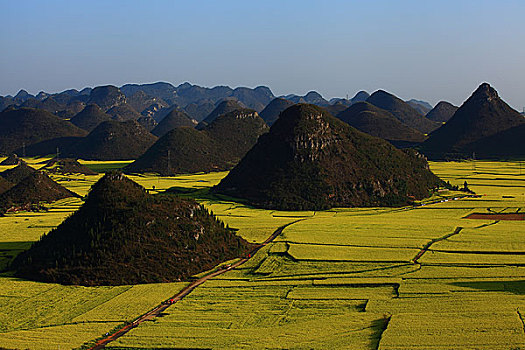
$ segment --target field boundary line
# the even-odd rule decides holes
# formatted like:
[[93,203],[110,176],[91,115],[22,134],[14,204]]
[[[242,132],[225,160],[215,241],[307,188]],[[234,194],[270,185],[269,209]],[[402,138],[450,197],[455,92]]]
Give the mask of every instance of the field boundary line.
[[456,227],[454,231],[443,236],[432,240],[423,246],[423,247],[416,255],[412,260],[413,264],[417,264],[420,258],[429,250],[432,245],[440,241],[442,241],[460,233],[463,228],[464,227]]
[[519,318],[522,324],[522,328],[524,332],[525,335],[525,322],[524,315],[522,315],[518,307],[516,310]]
[[368,245],[358,244],[351,244],[329,243],[324,243],[318,242],[320,243],[308,242],[286,241],[277,241],[279,242],[283,242],[296,245],[306,245],[321,246],[340,247],[363,248],[376,248],[383,249],[381,248],[390,249],[388,248],[397,249],[418,249],[417,247],[411,246],[413,247],[407,246],[393,246],[395,245],[389,246]]

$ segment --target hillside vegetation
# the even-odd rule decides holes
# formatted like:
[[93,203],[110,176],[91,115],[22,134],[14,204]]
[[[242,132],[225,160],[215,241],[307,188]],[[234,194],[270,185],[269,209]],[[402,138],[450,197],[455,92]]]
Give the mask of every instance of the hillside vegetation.
[[357,102],[346,109],[337,115],[338,118],[359,130],[368,134],[390,141],[403,141],[416,143],[424,141],[425,135],[417,130],[407,126],[401,122],[390,113],[367,102]]
[[83,136],[87,134],[85,131],[79,128],[68,121],[63,120],[52,114],[46,111],[30,108],[21,108],[17,109],[7,109],[0,113],[0,154],[10,154],[26,145],[60,137]]
[[80,128],[90,132],[95,128],[102,122],[107,121],[112,118],[102,110],[98,105],[94,104],[89,104],[80,112],[73,117],[73,118],[69,121]]
[[441,181],[429,170],[425,159],[411,151],[404,152],[397,149],[388,142],[361,132],[329,114],[323,109],[314,105],[298,104],[286,109],[267,134],[261,136],[257,143],[215,189],[216,192],[248,200],[249,203],[266,208],[288,210],[318,210],[338,206],[391,206],[407,204],[412,200],[427,197],[430,189],[439,185]]
[[392,94],[382,90],[378,90],[371,95],[366,101],[378,107],[388,111],[400,121],[408,126],[417,130],[423,133],[429,133],[435,130],[441,126],[441,124],[426,118],[407,103]]
[[184,173],[204,172],[226,170],[231,169],[257,141],[258,137],[269,129],[255,111],[248,109],[241,109],[221,115],[201,130],[185,127],[176,128],[163,136],[141,156],[133,163],[125,168],[125,172],[153,172],[165,175]]
[[99,125],[85,137],[76,142],[65,150],[64,153],[73,158],[104,160],[121,160],[134,159],[138,157],[155,142],[157,138],[149,132],[136,121],[132,120],[121,122],[111,120],[103,122]]
[[39,171],[35,171],[24,178],[14,186],[0,195],[0,214],[4,214],[8,211],[29,210],[33,207],[37,207],[42,202],[52,202],[61,199],[71,197],[77,197],[79,196],[54,181],[45,174]]
[[233,233],[194,200],[185,200],[169,195],[151,195],[141,186],[118,173],[108,173],[94,185],[82,207],[74,214],[32,246],[29,250],[19,255],[12,264],[17,276],[40,281],[68,284],[95,285],[117,285],[175,281],[185,279],[199,272],[207,270],[219,263],[245,254],[250,247],[248,243]]
[[156,127],[152,130],[152,134],[156,135],[157,137],[161,137],[170,131],[178,127],[195,127],[196,123],[184,111],[177,109],[173,109],[170,113],[162,119]]
[[[424,153],[433,158],[461,157],[470,156],[479,149],[480,154],[491,155],[495,154],[503,156],[510,146],[492,142],[495,138],[489,138],[499,133],[525,124],[525,118],[519,113],[513,109],[500,98],[496,90],[486,83],[482,83],[443,126],[431,134],[422,147]],[[513,137],[515,131],[508,135]],[[518,134],[520,129],[515,129]],[[514,150],[511,154],[516,154]]]

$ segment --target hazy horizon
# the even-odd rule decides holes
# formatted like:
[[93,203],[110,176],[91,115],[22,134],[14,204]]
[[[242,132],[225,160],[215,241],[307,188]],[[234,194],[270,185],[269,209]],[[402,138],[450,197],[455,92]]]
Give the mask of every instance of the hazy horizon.
[[52,92],[104,85],[136,84],[166,81],[176,86],[184,82],[209,87],[219,85],[255,87],[261,85],[268,86],[275,95],[297,94],[301,96],[314,89],[326,98],[352,96],[359,90],[374,91],[384,89],[406,100],[414,98],[435,104],[442,99],[460,105],[483,82],[489,82],[509,104],[520,111],[525,104],[525,70],[521,67],[525,59],[525,49],[520,39],[525,37],[521,16],[525,9],[525,2],[519,1],[417,1],[339,1],[319,2],[294,0],[285,2],[271,1],[257,3],[238,1],[219,2],[203,1],[188,2],[168,1],[141,2],[135,1],[93,1],[88,4],[78,2],[52,1],[0,2],[0,43],[4,49],[0,61],[0,95],[14,95],[22,88],[35,95],[40,91]]

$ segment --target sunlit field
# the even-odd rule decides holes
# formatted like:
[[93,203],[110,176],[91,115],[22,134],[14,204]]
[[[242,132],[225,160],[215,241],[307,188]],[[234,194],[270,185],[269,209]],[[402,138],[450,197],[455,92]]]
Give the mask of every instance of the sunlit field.
[[[184,196],[196,198],[250,242],[262,242],[281,226],[289,224],[280,236],[240,267],[208,281],[182,300],[167,309],[163,316],[144,323],[109,345],[107,349],[230,348],[468,349],[517,349],[524,346],[525,294],[525,221],[483,220],[464,219],[471,213],[513,213],[525,211],[525,172],[518,162],[476,162],[431,162],[431,169],[443,179],[461,187],[466,182],[481,198],[461,198],[465,193],[444,191],[419,205],[402,208],[338,208],[321,212],[284,212],[255,209],[230,199],[210,195],[208,188],[218,183],[227,173],[219,173],[158,177],[153,174],[130,177],[154,193],[170,188]],[[0,277],[0,347],[27,349],[77,348],[94,340],[119,325],[131,321],[180,290],[186,283],[107,287],[76,287],[17,280],[6,270]],[[78,199],[66,199],[50,204],[48,212],[11,214],[0,218],[0,266],[3,270],[15,255],[58,224],[83,203]],[[101,175],[66,175],[53,178],[73,191],[84,196]],[[92,169],[113,169],[119,162],[85,162]]]

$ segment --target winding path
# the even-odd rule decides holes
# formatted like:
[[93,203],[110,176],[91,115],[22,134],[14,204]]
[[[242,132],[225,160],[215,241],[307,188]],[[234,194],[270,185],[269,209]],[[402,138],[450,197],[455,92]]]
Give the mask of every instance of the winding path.
[[210,279],[225,273],[247,262],[252,257],[262,248],[271,242],[280,235],[285,228],[304,219],[299,219],[282,226],[273,232],[271,236],[249,253],[249,255],[232,264],[225,268],[214,271],[192,282],[172,297],[168,299],[170,303],[163,302],[151,310],[135,319],[134,321],[116,330],[104,338],[99,340],[91,347],[87,350],[96,350],[103,349],[109,343],[124,335],[132,329],[138,326],[145,321],[151,320],[158,316],[173,304],[181,300],[196,288]]

